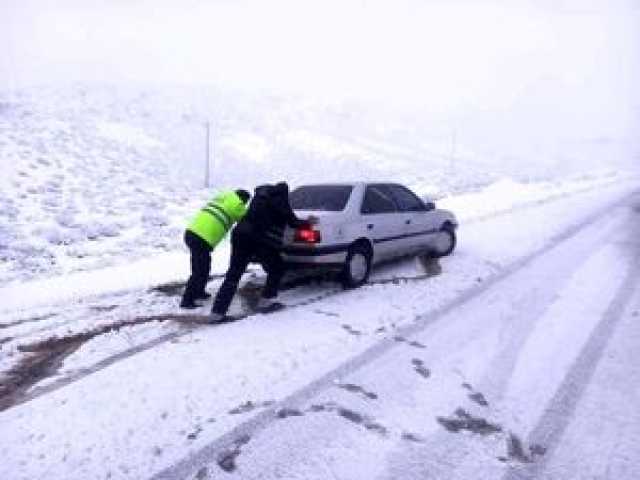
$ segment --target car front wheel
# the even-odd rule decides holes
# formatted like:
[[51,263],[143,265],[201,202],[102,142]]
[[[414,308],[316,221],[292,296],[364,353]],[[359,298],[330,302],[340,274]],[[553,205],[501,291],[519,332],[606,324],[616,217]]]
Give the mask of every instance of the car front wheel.
[[357,288],[366,283],[370,273],[371,267],[371,251],[361,244],[356,244],[349,249],[342,274],[342,284],[345,289]]
[[455,231],[454,227],[448,225],[444,225],[438,233],[438,237],[435,243],[435,250],[432,255],[437,258],[449,255],[452,253],[456,246],[457,240]]

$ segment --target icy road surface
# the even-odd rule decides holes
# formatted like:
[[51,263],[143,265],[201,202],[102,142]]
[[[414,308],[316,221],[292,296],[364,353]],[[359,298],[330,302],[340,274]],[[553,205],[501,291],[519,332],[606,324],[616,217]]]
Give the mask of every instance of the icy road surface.
[[[50,306],[31,317],[3,318],[4,366],[11,371],[24,355],[53,344],[60,347],[44,381],[6,397],[0,413],[0,479],[188,478],[395,479],[640,478],[640,419],[636,406],[640,400],[640,368],[633,358],[640,342],[640,195],[627,183],[561,197],[462,224],[457,254],[429,267],[411,259],[378,269],[366,287],[343,293],[332,283],[302,286],[283,292],[283,299],[294,307],[268,316],[254,315],[235,323],[213,327],[189,327],[162,316],[176,303],[178,287],[166,286],[158,291],[132,291],[90,299],[84,305]],[[109,331],[109,326],[128,320],[134,325]],[[52,341],[66,336],[75,340],[61,346]]]

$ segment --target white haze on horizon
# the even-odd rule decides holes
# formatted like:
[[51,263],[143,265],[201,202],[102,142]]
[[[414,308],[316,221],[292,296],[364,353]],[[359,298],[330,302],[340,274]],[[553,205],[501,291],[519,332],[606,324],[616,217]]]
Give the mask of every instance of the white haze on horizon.
[[249,90],[289,92],[314,97],[341,98],[384,103],[418,112],[433,119],[442,119],[471,143],[480,144],[489,136],[502,138],[486,140],[505,155],[537,143],[584,141],[606,146],[616,143],[615,155],[626,156],[631,163],[640,150],[636,138],[640,129],[640,98],[636,85],[640,85],[640,10],[634,0],[523,0],[519,1],[477,0],[326,1],[283,0],[261,1],[65,0],[0,0],[0,40],[5,46],[0,54],[0,90],[28,85],[82,81],[228,85]]

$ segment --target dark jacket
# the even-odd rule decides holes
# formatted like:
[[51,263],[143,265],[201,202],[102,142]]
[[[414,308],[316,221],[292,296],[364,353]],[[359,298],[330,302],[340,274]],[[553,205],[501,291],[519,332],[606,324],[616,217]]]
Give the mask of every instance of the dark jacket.
[[297,228],[307,225],[308,221],[297,218],[289,203],[289,189],[286,183],[282,182],[275,185],[264,185],[257,187],[247,212],[236,228],[240,234],[252,236],[254,241],[276,248],[281,248],[284,230],[287,225],[293,228]]

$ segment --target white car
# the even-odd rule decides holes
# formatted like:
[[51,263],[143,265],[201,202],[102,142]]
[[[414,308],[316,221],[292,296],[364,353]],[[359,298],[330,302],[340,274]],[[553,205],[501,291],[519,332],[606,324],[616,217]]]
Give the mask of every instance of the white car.
[[285,230],[283,256],[289,266],[322,266],[337,269],[341,272],[343,285],[347,288],[358,287],[367,281],[372,265],[394,258],[412,255],[429,255],[438,257],[452,254],[456,244],[456,230],[458,223],[452,212],[435,208],[435,202],[425,202],[404,186],[392,183],[377,183],[355,182],[354,183],[305,185],[297,188],[290,194],[290,204],[299,218],[305,218],[312,214],[318,221],[309,228]]

